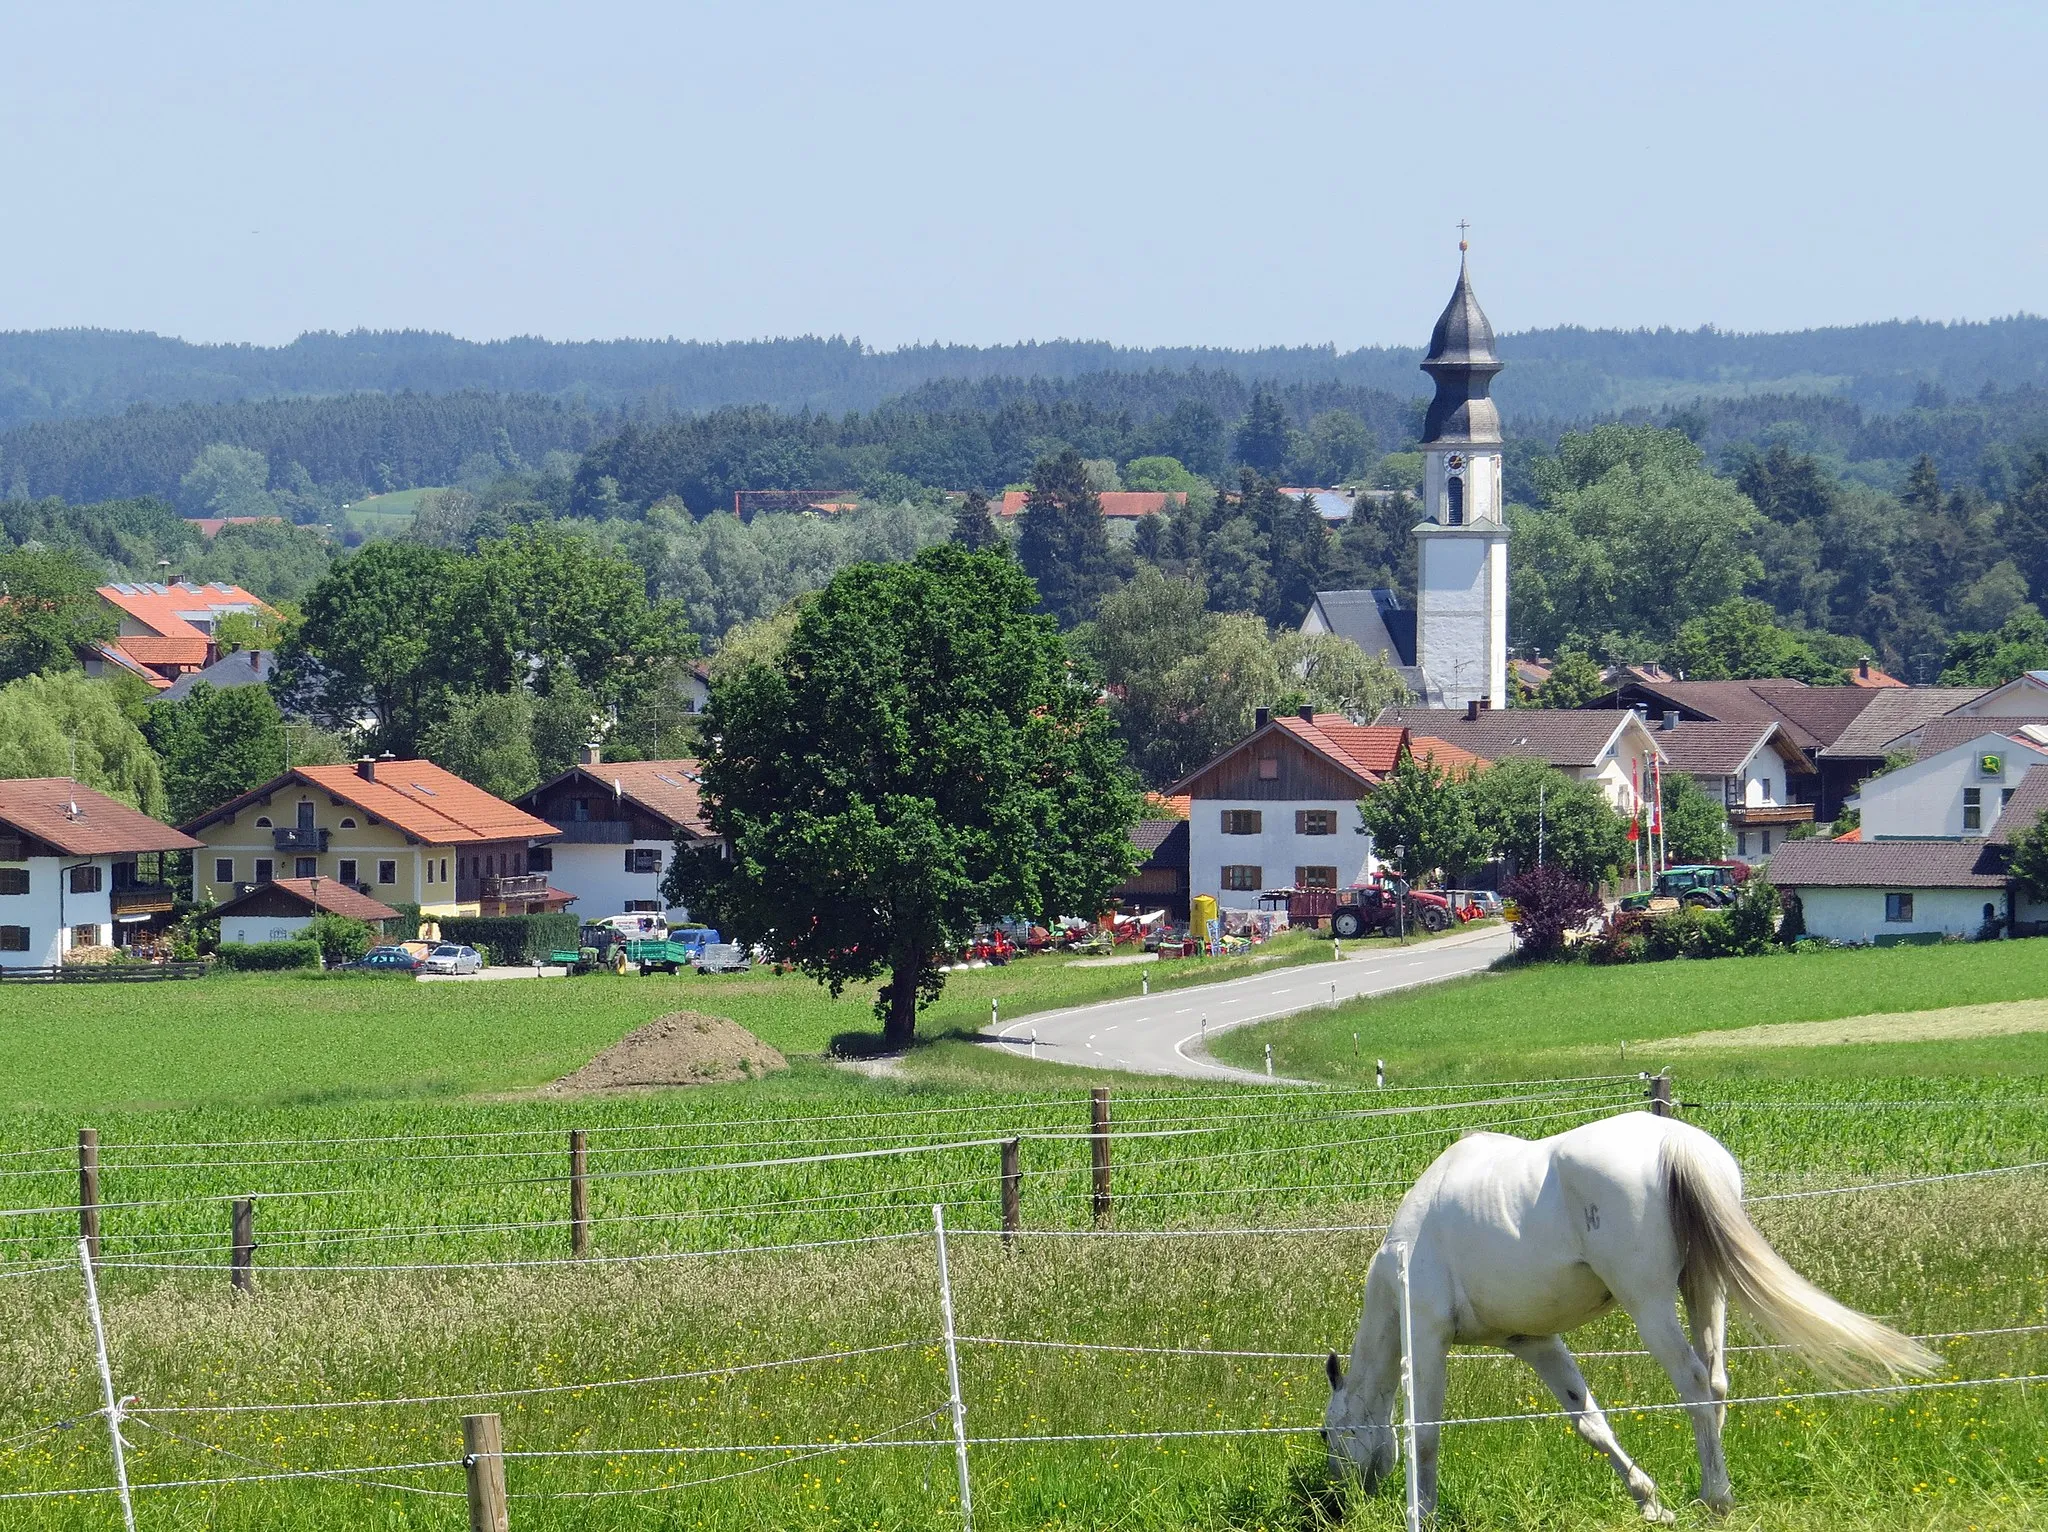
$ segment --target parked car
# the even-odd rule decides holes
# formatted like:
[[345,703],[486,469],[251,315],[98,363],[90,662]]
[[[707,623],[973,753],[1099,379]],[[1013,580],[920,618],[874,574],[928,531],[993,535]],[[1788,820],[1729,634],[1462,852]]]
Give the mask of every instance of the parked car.
[[418,973],[423,959],[403,946],[389,945],[371,948],[361,959],[346,966],[353,970],[410,975]]
[[695,967],[698,974],[745,972],[752,966],[747,948],[741,943],[706,943],[698,954]]
[[420,965],[420,971],[427,973],[456,975],[482,972],[484,965],[480,954],[471,946],[444,943],[436,946],[429,952]]

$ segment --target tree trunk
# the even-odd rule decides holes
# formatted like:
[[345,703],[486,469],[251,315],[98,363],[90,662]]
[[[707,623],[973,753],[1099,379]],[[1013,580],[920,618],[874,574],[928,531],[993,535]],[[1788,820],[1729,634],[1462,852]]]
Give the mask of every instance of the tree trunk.
[[914,1038],[918,993],[919,968],[915,963],[899,962],[893,970],[888,990],[888,1013],[885,1021],[884,1046],[891,1050],[907,1050]]

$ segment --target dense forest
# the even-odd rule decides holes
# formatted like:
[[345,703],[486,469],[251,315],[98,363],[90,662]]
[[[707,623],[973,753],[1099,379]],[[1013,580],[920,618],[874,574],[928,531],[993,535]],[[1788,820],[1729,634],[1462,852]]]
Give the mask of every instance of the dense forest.
[[[1332,384],[1411,397],[1425,392],[1418,347],[1126,348],[1099,342],[1059,341],[983,347],[923,345],[876,352],[855,339],[807,337],[721,343],[669,340],[552,342],[530,337],[480,343],[428,332],[309,333],[284,346],[199,345],[146,333],[78,329],[0,333],[0,429],[32,421],[118,414],[137,402],[165,405],[350,393],[540,393],[602,409],[642,402],[665,414],[755,403],[785,410],[864,411],[936,380],[1036,379],[1199,370],[1273,384]],[[1497,394],[1510,416],[1581,419],[1707,397],[1769,392],[1832,393],[1878,409],[1904,406],[1924,383],[1970,395],[1984,386],[2048,385],[2048,320],[2026,315],[1980,323],[1900,321],[1776,334],[1738,334],[1714,329],[1613,331],[1565,327],[1502,335],[1498,349],[1510,365]]]

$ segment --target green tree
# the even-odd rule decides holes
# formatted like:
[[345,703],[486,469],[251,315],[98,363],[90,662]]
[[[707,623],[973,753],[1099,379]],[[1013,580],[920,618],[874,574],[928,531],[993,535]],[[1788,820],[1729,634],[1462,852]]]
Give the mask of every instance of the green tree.
[[1940,679],[1942,686],[1996,686],[2011,681],[2027,671],[2048,667],[2048,621],[2037,608],[2030,604],[2019,606],[1998,630],[1988,633],[1959,633],[1949,645]]
[[1274,478],[1280,475],[1289,457],[1292,434],[1279,401],[1271,391],[1261,388],[1253,393],[1245,419],[1240,423],[1234,439],[1234,455],[1237,461],[1264,476]]
[[144,735],[161,760],[170,817],[180,824],[282,773],[286,764],[285,722],[268,688],[255,685],[218,688],[202,681],[181,701],[158,700],[149,703],[142,725]]
[[888,974],[876,1004],[889,1047],[911,1043],[918,1009],[941,991],[940,962],[978,923],[1005,915],[1094,911],[1135,865],[1127,834],[1140,805],[1091,677],[1075,670],[1053,620],[1034,614],[1038,594],[1014,560],[947,546],[925,550],[911,564],[861,565],[840,574],[802,609],[788,644],[774,663],[753,664],[715,683],[704,787],[709,821],[731,847],[730,860],[678,854],[663,891],[839,991],[845,984]]
[[269,466],[262,452],[223,443],[213,443],[201,449],[180,482],[186,505],[213,517],[275,515],[276,505],[268,493]]
[[1176,458],[1162,455],[1149,455],[1132,459],[1122,469],[1122,479],[1128,490],[1191,493],[1202,488],[1202,481]]
[[952,534],[953,543],[972,551],[1004,547],[1004,539],[992,516],[988,499],[977,491],[970,490],[955,515]]
[[330,967],[356,961],[363,957],[377,939],[372,928],[367,922],[324,911],[310,919],[298,939],[316,942],[320,946],[323,959]]
[[118,624],[96,593],[97,578],[93,566],[77,553],[62,549],[25,548],[0,552],[0,684],[45,671],[76,669],[76,652],[89,643],[114,637]]
[[1762,571],[1746,542],[1757,513],[1736,487],[1706,471],[1702,451],[1680,432],[1641,426],[1602,425],[1589,432],[1565,434],[1556,458],[1540,459],[1531,467],[1542,509],[1509,508],[1515,548],[1511,595],[1520,637],[1556,652],[1609,632],[1667,637],[1693,616],[1737,597]]
[[1295,440],[1296,456],[1288,466],[1291,472],[1299,475],[1294,482],[1320,486],[1333,486],[1356,481],[1367,475],[1379,460],[1378,444],[1371,427],[1347,409],[1320,412],[1311,419],[1307,431]]
[[1715,862],[1726,856],[1728,836],[1725,807],[1701,789],[1689,774],[1675,772],[1663,777],[1661,796],[1662,840],[1668,860],[1674,864]]
[[1475,816],[1487,844],[1521,870],[1556,864],[1581,881],[1596,883],[1629,860],[1625,822],[1596,785],[1571,777],[1534,758],[1508,756],[1476,774],[1471,783]]
[[1099,500],[1080,455],[1070,449],[1055,458],[1041,459],[1035,466],[1022,514],[1018,555],[1025,570],[1037,584],[1042,608],[1068,627],[1091,617],[1103,596],[1114,587],[1116,571]]
[[1740,598],[1724,602],[1684,622],[1661,658],[1665,668],[1690,680],[1715,680],[1787,677],[1818,685],[1841,684],[1844,671],[1815,653],[1802,635],[1779,626],[1769,605],[1759,600]]
[[1478,826],[1470,784],[1445,769],[1404,751],[1394,768],[1358,806],[1362,829],[1374,837],[1375,852],[1383,861],[1396,861],[1403,876],[1417,883],[1439,869],[1454,878],[1485,857],[1486,841]]
[[462,659],[442,652],[443,611],[460,564],[457,556],[443,550],[402,542],[377,542],[340,563],[306,594],[304,623],[283,642],[273,684],[283,705],[332,729],[350,729],[365,715],[371,720],[368,744],[404,756],[416,755],[421,734],[438,715],[448,688],[443,676],[444,661]]
[[1583,649],[1567,649],[1557,655],[1549,675],[1536,694],[1535,705],[1547,709],[1577,709],[1612,690],[1596,660]]
[[37,777],[71,777],[158,818],[165,817],[167,803],[160,765],[140,729],[124,707],[117,687],[71,672],[27,676],[0,687],[0,778]]
[[422,733],[421,748],[426,757],[454,774],[500,798],[512,799],[534,787],[541,778],[533,738],[535,708],[532,697],[521,689],[502,693],[459,693],[449,696],[443,714]]
[[1274,707],[1285,710],[1297,698],[1320,712],[1339,713],[1370,722],[1385,708],[1407,704],[1412,697],[1403,679],[1382,653],[1368,654],[1356,644],[1333,633],[1304,634],[1292,626],[1276,633],[1273,640],[1275,666],[1285,687],[1298,689],[1298,693],[1283,692],[1274,700]]

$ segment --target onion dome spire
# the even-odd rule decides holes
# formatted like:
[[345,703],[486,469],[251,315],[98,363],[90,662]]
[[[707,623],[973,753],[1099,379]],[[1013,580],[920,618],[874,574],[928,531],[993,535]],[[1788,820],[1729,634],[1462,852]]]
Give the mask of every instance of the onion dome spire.
[[1423,445],[1440,442],[1485,445],[1498,444],[1501,439],[1499,411],[1488,395],[1492,379],[1504,366],[1495,353],[1493,331],[1471,287],[1466,257],[1467,243],[1460,239],[1460,271],[1455,289],[1433,331],[1428,355],[1420,365],[1435,381],[1436,393],[1428,409],[1423,430]]

